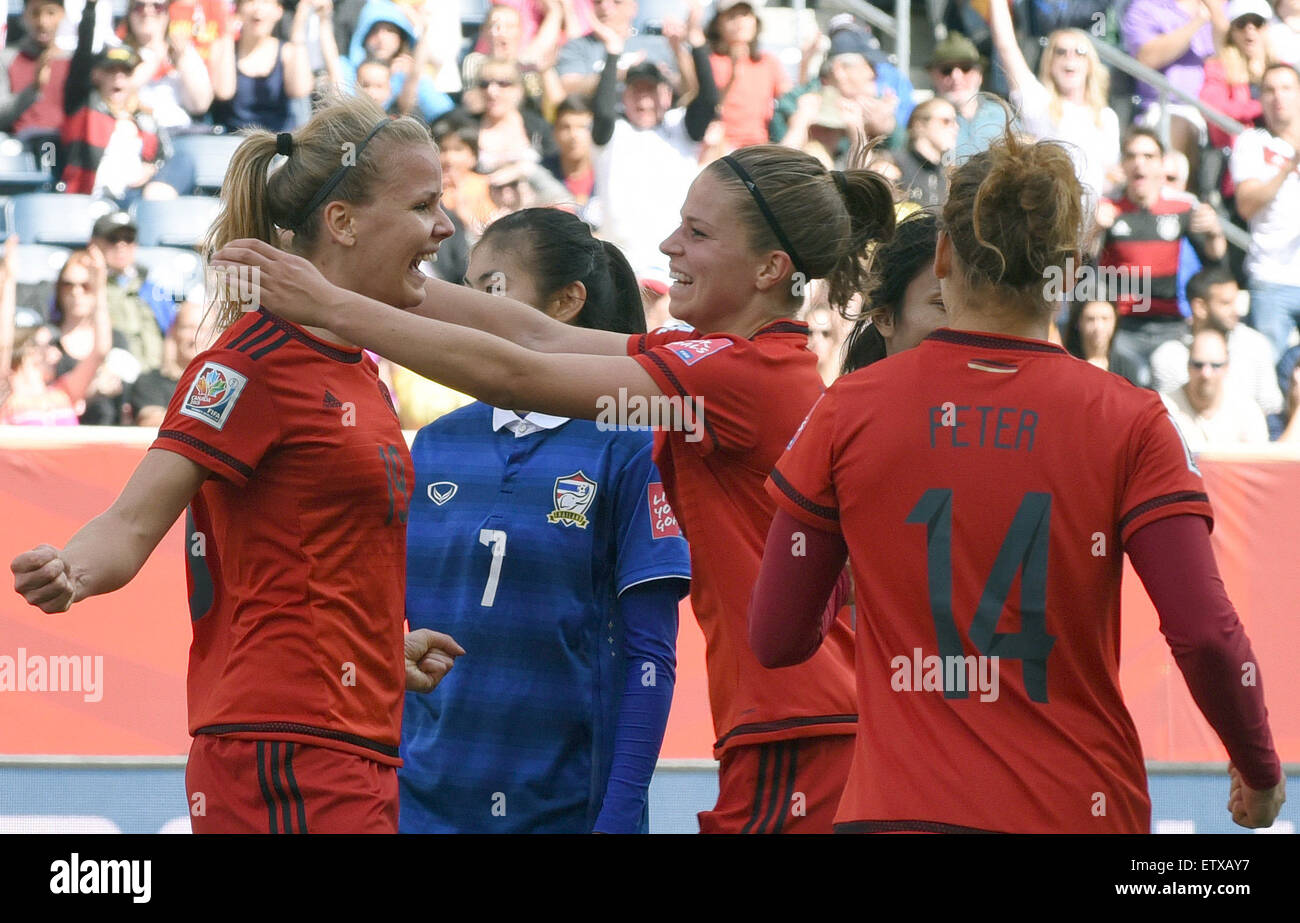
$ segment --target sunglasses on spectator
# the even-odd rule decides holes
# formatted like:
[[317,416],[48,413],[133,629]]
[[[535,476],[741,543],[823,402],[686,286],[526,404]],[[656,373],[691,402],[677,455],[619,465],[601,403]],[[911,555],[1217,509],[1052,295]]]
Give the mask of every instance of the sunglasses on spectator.
[[1255,14],[1245,14],[1232,21],[1232,26],[1238,28],[1244,28],[1247,26],[1253,26],[1258,29],[1265,25],[1265,19]]
[[477,85],[479,89],[487,89],[492,86],[504,89],[514,87],[518,85],[516,81],[509,79],[494,78],[490,79],[482,79],[478,80]]
[[936,66],[934,69],[939,72],[942,76],[947,77],[951,76],[956,71],[966,73],[974,69],[975,65],[951,64]]
[[1058,44],[1053,47],[1053,55],[1057,57],[1064,57],[1072,55],[1079,57],[1087,57],[1088,51],[1088,47],[1082,44],[1076,45],[1064,45]]
[[1188,364],[1189,368],[1198,371],[1209,369],[1217,371],[1221,370],[1227,366],[1227,361],[1219,362],[1205,361],[1189,360]]
[[135,244],[137,237],[133,234],[116,234],[105,238],[106,242],[111,246],[123,244]]

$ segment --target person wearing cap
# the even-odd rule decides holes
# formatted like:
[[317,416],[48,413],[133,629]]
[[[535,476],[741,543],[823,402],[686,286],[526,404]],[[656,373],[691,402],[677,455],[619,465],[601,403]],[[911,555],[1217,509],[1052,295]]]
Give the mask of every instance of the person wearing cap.
[[790,82],[780,61],[773,54],[759,50],[761,26],[755,7],[764,5],[762,0],[719,0],[716,13],[704,30],[711,52],[709,58],[714,78],[721,100],[719,116],[723,126],[725,146],[729,149],[767,142],[769,125],[776,101],[790,89]]
[[[887,61],[869,33],[848,21],[830,30],[828,48],[817,76],[783,95],[778,101],[769,128],[771,141],[802,149],[803,143],[798,134],[790,141],[786,137],[789,132],[808,127],[807,117],[814,114],[813,103],[806,98],[820,93],[823,87],[831,87],[844,99],[859,105],[866,133],[871,137],[888,137],[892,147],[902,143],[901,125],[911,116],[913,89],[910,80]],[[847,142],[843,142],[840,150],[831,152],[833,160],[847,155]],[[796,121],[795,116],[802,104],[804,118]]]
[[955,107],[942,97],[935,97],[918,104],[907,124],[908,142],[906,149],[898,155],[900,169],[903,177],[900,185],[908,199],[924,207],[940,206],[946,201],[948,192],[947,169],[951,162],[957,139],[958,127]]
[[[1208,105],[1250,127],[1258,127],[1263,124],[1263,111],[1260,99],[1260,86],[1264,71],[1270,62],[1269,47],[1271,7],[1265,0],[1230,0],[1227,11],[1229,29],[1226,42],[1222,45],[1218,54],[1205,62],[1205,78],[1199,97]],[[1220,148],[1232,148],[1235,136],[1212,124],[1208,128],[1211,145]]]
[[556,69],[565,93],[592,96],[597,90],[599,80],[607,61],[607,50],[611,40],[618,39],[622,50],[615,62],[618,79],[617,90],[621,91],[625,75],[631,66],[642,63],[655,64],[665,69],[669,83],[674,89],[685,89],[678,84],[682,78],[672,47],[665,36],[640,33],[632,26],[638,11],[637,0],[594,0],[594,16],[589,34],[571,38],[560,47],[556,60]]
[[623,115],[617,115],[617,64],[625,49],[617,33],[605,28],[606,58],[593,104],[592,141],[596,145],[595,198],[588,205],[587,220],[599,227],[601,236],[618,246],[638,274],[663,262],[658,245],[680,223],[678,209],[700,168],[701,143],[715,115],[718,97],[708,59],[708,48],[697,17],[693,19],[683,35],[674,33],[673,40],[699,88],[687,106],[674,108],[671,78],[658,64],[645,60],[628,68],[622,93]]
[[63,96],[69,68],[68,58],[57,46],[55,39],[65,14],[62,0],[25,0],[22,15],[25,32],[22,42],[0,49],[0,131],[15,135],[36,131],[59,132],[64,119]]
[[164,355],[163,336],[172,324],[177,308],[169,294],[148,280],[144,271],[136,265],[137,243],[137,228],[127,212],[117,211],[97,219],[92,231],[92,244],[104,254],[108,277],[107,292],[109,314],[114,332],[125,339],[127,351],[136,358],[142,370],[147,371],[160,368]]
[[952,32],[934,48],[927,64],[927,69],[936,94],[949,102],[955,108],[958,128],[955,156],[957,163],[987,148],[992,141],[1002,135],[1008,116],[1006,109],[993,98],[981,94],[983,76],[981,56],[973,42],[961,33]]

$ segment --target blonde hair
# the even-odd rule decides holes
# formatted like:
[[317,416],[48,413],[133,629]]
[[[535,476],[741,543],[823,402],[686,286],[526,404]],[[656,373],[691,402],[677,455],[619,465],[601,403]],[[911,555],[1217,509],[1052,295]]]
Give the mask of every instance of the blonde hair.
[[1090,63],[1084,89],[1085,103],[1092,113],[1094,122],[1099,128],[1103,127],[1102,112],[1107,108],[1110,85],[1109,71],[1102,63],[1096,50],[1087,34],[1078,28],[1056,29],[1050,35],[1039,64],[1039,80],[1048,93],[1050,119],[1058,125],[1063,115],[1064,100],[1051,76],[1053,50],[1057,42],[1069,38],[1076,40],[1086,51],[1084,57]]
[[1243,84],[1256,85],[1261,82],[1264,74],[1270,65],[1275,63],[1268,45],[1268,34],[1269,24],[1267,20],[1260,29],[1261,43],[1265,53],[1252,70],[1252,64],[1232,39],[1233,28],[1231,24],[1227,33],[1223,39],[1218,54],[1227,82],[1231,85],[1239,85]]
[[[228,167],[220,194],[222,206],[201,248],[207,259],[230,241],[250,237],[305,255],[321,231],[321,212],[332,201],[366,204],[382,176],[380,168],[384,153],[400,145],[433,144],[426,126],[411,117],[391,119],[368,96],[336,97],[317,111],[307,124],[292,133],[292,151],[272,174],[269,167],[277,154],[277,135],[261,129],[249,129]],[[216,308],[216,330],[225,330],[247,310],[224,286],[216,286],[211,307]],[[341,180],[309,214],[302,213],[338,169],[347,166]],[[286,246],[280,232],[292,231],[291,242]]]

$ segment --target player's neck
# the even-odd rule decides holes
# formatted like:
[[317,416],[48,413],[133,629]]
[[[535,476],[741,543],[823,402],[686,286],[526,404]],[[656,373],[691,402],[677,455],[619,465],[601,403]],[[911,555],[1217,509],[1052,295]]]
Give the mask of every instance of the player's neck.
[[995,303],[992,299],[982,299],[971,296],[960,305],[949,307],[949,317],[947,325],[950,329],[1001,336],[1010,336],[1031,339],[1048,340],[1050,333],[1050,319],[1048,315],[1008,308],[1002,299]]

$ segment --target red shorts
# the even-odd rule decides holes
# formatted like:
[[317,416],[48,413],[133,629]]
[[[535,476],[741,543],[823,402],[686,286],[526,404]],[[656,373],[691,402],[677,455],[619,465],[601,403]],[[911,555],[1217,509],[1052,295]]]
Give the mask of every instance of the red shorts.
[[733,747],[722,755],[719,773],[719,796],[714,810],[698,813],[701,833],[830,833],[852,760],[855,740],[854,734],[799,738],[767,743]]
[[292,742],[248,740],[200,734],[194,738],[186,768],[186,787],[189,800],[191,827],[194,833],[396,833],[398,824],[398,785],[396,768],[338,750]]

